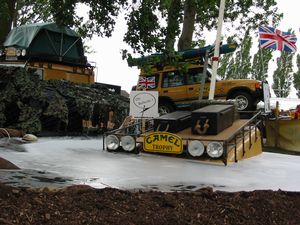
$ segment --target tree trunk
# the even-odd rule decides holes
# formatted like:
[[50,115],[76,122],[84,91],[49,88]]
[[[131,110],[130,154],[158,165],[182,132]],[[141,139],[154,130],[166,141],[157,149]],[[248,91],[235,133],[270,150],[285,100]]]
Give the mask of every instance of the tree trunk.
[[187,0],[185,1],[184,16],[183,27],[181,35],[179,39],[178,46],[178,51],[180,51],[191,48],[192,40],[194,29],[195,20],[196,12],[196,4],[195,0]]
[[167,32],[165,42],[166,44],[165,48],[167,52],[173,51],[174,49],[175,40],[178,33],[179,27],[179,21],[181,0],[172,0],[170,7],[168,11],[168,17]]
[[4,45],[3,44],[7,36],[11,29],[14,16],[15,9],[15,5],[17,0],[4,0],[4,1],[3,5],[6,6],[7,10],[6,12],[2,12],[4,16],[0,18],[0,47]]
[[12,22],[12,26],[13,28],[17,27],[17,25],[19,14],[18,12],[20,1],[16,0],[15,5]]

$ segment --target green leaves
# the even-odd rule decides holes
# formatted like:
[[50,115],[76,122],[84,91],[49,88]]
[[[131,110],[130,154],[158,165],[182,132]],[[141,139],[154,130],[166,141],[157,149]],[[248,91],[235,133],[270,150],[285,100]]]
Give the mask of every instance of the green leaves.
[[277,59],[277,68],[274,72],[273,77],[273,83],[272,87],[277,97],[282,97],[284,98],[288,96],[290,92],[293,76],[293,66],[292,61],[294,54],[294,53],[285,52],[281,52],[281,56]]
[[15,26],[19,26],[24,24],[42,22],[48,22],[53,21],[53,18],[52,13],[49,7],[50,1],[48,0],[18,0],[17,3],[16,7],[17,13],[15,13],[17,17]]
[[146,52],[157,51],[161,51],[163,45],[162,41],[166,31],[163,27],[160,26],[160,20],[158,12],[159,12],[159,5],[157,1],[143,0],[137,8],[133,6],[131,9],[131,12],[128,13],[126,17],[128,30],[123,39],[133,50],[133,51],[143,55]]
[[[219,10],[219,0],[208,0],[204,1],[198,0],[187,0],[183,1],[173,0],[164,0],[158,1],[142,0],[140,1],[133,1],[132,6],[128,11],[127,18],[128,30],[123,40],[133,49],[133,53],[138,53],[142,55],[146,53],[157,51],[162,52],[167,51],[171,51],[179,37],[179,50],[184,50],[192,47],[193,43],[197,43],[200,39],[206,39],[203,30],[211,30],[216,28]],[[274,26],[283,17],[278,12],[275,0],[228,0],[226,2],[224,22],[229,26],[229,32],[234,32],[238,37],[243,37],[245,32],[257,29],[259,25],[269,22],[271,20]],[[192,7],[185,7],[190,5]],[[194,33],[198,36],[193,35]]]
[[[284,97],[282,98],[288,97],[288,96],[290,92],[293,79],[293,58],[295,54],[296,53],[290,52],[286,52],[282,51],[280,56],[277,60],[277,68],[274,72],[273,77],[273,83],[272,87],[277,97]],[[294,34],[294,32],[290,29],[289,28],[288,32]]]
[[233,53],[229,54],[225,54],[222,58],[220,65],[220,70],[218,70],[222,78],[227,79],[246,79],[250,77],[251,72],[252,64],[251,65],[252,58],[250,54],[250,50],[252,46],[252,38],[249,33],[248,29],[245,34],[241,44],[238,50],[233,54]]
[[298,53],[297,56],[296,62],[297,66],[297,70],[294,74],[293,72],[293,82],[295,89],[296,89],[298,98],[300,98],[300,56]]
[[273,50],[269,49],[263,49],[258,46],[258,50],[256,54],[255,54],[253,58],[252,75],[252,79],[261,80],[261,81],[266,80],[266,79],[268,76],[268,71],[269,65],[268,67],[269,62],[272,58],[272,54]]
[[[161,51],[172,51],[177,40],[181,36],[181,50],[191,48],[193,43],[205,38],[203,32],[205,29],[210,30],[216,28],[219,8],[219,0],[208,0],[204,1],[198,0],[141,0],[139,1],[113,0],[19,0],[13,0],[17,2],[14,13],[17,17],[16,24],[54,21],[63,26],[68,26],[75,29],[84,37],[91,37],[95,34],[99,36],[106,37],[111,36],[116,24],[116,19],[121,12],[125,13],[125,18],[128,28],[123,40],[133,49],[133,53],[143,54],[148,52]],[[244,33],[248,28],[255,29],[261,24],[271,20],[275,24],[281,19],[282,15],[277,12],[276,4],[276,0],[227,0],[226,5],[224,22],[230,24],[230,31]],[[8,18],[5,16],[9,10],[8,5],[11,1],[6,0],[0,7],[1,15],[2,19]],[[86,17],[79,16],[77,13],[83,6],[86,11]],[[197,39],[193,34],[198,34]]]

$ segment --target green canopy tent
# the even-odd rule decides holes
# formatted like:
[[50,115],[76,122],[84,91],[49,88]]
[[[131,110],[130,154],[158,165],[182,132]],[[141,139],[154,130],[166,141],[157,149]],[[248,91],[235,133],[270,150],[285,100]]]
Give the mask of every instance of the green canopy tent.
[[27,53],[21,57],[25,59],[44,60],[57,62],[70,63],[81,64],[85,65],[87,62],[86,58],[84,54],[83,46],[81,38],[76,32],[67,27],[61,27],[54,23],[38,23],[34,24],[23,25],[15,28],[9,33],[4,45],[5,48],[12,47],[22,50],[25,49]]

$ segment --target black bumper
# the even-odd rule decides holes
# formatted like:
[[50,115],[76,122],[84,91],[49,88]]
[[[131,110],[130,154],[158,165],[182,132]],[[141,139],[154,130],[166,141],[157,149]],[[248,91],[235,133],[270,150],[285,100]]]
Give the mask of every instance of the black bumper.
[[263,89],[256,89],[256,91],[254,91],[251,93],[256,102],[263,101],[264,101],[264,98]]

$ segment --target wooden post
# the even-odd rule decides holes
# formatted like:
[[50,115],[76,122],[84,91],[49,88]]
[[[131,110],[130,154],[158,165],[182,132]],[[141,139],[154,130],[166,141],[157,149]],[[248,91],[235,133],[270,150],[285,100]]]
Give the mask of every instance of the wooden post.
[[146,131],[146,123],[145,118],[140,119],[142,120],[142,130],[141,128],[142,133],[145,133]]
[[279,120],[278,122],[279,118],[278,119],[279,115],[279,103],[280,102],[276,101],[275,117],[275,148],[279,147],[278,146],[279,140],[278,141],[279,135]]
[[107,129],[111,130],[112,129],[113,129],[115,124],[113,122],[113,117],[114,113],[111,109],[111,112],[110,110],[108,114],[109,114],[108,118],[109,116],[107,123]]

